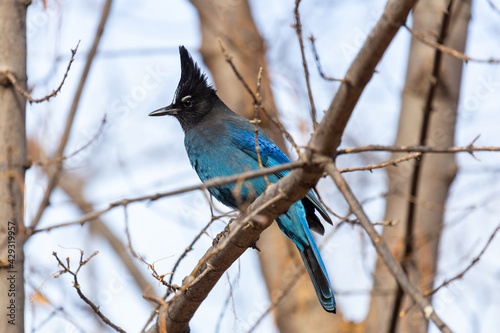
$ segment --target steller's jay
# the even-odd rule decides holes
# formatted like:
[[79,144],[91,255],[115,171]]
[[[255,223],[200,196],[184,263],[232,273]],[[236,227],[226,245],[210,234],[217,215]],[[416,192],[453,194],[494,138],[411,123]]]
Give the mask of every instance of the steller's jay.
[[[184,144],[191,164],[202,181],[217,177],[238,174],[250,169],[259,170],[259,165],[256,151],[254,125],[247,119],[233,112],[218,97],[214,88],[207,84],[207,80],[184,46],[180,46],[181,77],[172,102],[169,106],[150,112],[150,116],[171,115],[178,119],[185,134]],[[309,191],[305,198],[293,204],[286,213],[279,216],[276,220],[280,229],[297,246],[321,304],[326,311],[336,313],[336,305],[329,279],[318,249],[312,236],[310,229],[323,235],[325,230],[319,219],[315,214],[315,209],[328,223],[332,224],[331,219],[312,191]],[[265,191],[267,184],[264,177],[244,181],[235,191],[236,184],[229,184],[209,189],[210,193],[222,203],[235,209],[239,204],[250,201]],[[291,162],[288,158],[260,127],[258,140],[262,164],[265,168]],[[275,183],[290,171],[284,171],[266,176],[269,182]]]

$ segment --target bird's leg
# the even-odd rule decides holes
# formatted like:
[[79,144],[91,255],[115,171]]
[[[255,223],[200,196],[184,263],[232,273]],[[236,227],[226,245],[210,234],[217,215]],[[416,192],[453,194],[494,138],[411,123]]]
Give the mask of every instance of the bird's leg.
[[258,236],[253,244],[249,246],[249,247],[258,251],[259,252],[261,252],[260,248],[258,248],[257,243],[260,238],[260,236]]

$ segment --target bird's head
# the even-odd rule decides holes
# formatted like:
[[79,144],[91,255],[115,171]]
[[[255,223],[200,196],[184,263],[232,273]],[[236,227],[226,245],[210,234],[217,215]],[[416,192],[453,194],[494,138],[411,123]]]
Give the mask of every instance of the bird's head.
[[179,46],[180,59],[181,65],[181,77],[171,104],[163,108],[161,108],[150,113],[149,116],[157,116],[172,115],[178,119],[185,132],[200,122],[203,117],[210,111],[215,100],[217,99],[216,92],[212,86],[207,83],[207,79],[205,75],[194,61],[188,51],[184,46]]

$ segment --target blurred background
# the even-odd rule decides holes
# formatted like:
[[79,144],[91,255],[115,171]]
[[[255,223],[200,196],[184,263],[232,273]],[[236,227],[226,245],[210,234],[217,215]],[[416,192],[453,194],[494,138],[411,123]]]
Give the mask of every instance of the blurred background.
[[[263,93],[265,107],[278,118],[300,147],[306,146],[313,130],[299,44],[295,28],[294,1],[234,0],[206,2],[196,1],[138,1],[122,0],[114,2],[80,99],[66,149],[59,185],[54,190],[36,228],[43,228],[79,219],[84,213],[105,208],[112,202],[173,190],[201,183],[189,163],[183,145],[184,134],[175,118],[150,118],[147,113],[170,104],[180,76],[178,45],[184,45],[215,85],[222,99],[237,112],[250,115],[254,107],[223,57],[215,38],[220,38],[251,86],[255,88],[258,66],[264,66]],[[147,265],[131,255],[125,229],[129,229],[131,248],[161,274],[169,274],[178,258],[211,219],[210,204],[202,191],[193,191],[151,202],[147,200],[112,209],[92,222],[36,233],[26,244],[26,292],[28,299],[26,305],[26,329],[35,332],[84,332],[111,331],[76,294],[70,276],[48,278],[59,269],[51,252],[56,251],[61,259],[69,257],[76,268],[81,249],[88,255],[100,251],[79,273],[81,289],[117,325],[130,332],[139,332],[147,322],[154,305],[142,298],[143,293],[161,295],[167,290],[152,276]],[[284,236],[270,229],[261,236],[262,253],[249,249],[228,271],[209,294],[190,323],[192,332],[247,332],[260,320],[253,332],[306,332],[316,319],[327,332],[384,332],[373,323],[386,320],[392,305],[393,286],[373,288],[377,257],[371,242],[359,225],[351,225],[334,216],[334,227],[326,225],[326,236],[317,238],[336,294],[339,313],[333,320],[315,304],[300,303],[302,286],[313,302],[317,299],[304,276],[282,301],[303,305],[291,308],[273,308],[266,316],[275,289],[285,284],[283,278],[274,279],[269,264],[297,254],[278,254],[269,242],[289,244]],[[27,19],[28,85],[34,98],[49,94],[59,85],[71,57],[71,51],[79,43],[74,62],[60,93],[48,102],[27,105],[27,128],[30,158],[36,162],[48,161],[58,149],[70,109],[106,1],[36,0],[29,6]],[[500,221],[500,155],[496,153],[456,154],[456,175],[437,210],[441,223],[434,228],[435,252],[416,256],[432,264],[425,283],[416,282],[423,292],[461,273],[481,251]],[[313,95],[319,123],[339,86],[339,82],[324,80],[318,72],[309,36],[313,36],[324,74],[341,80],[384,8],[385,0],[328,1],[310,0],[300,4],[300,18]],[[404,105],[405,82],[410,74],[409,58],[429,69],[432,65],[423,54],[410,57],[411,33],[402,28],[388,49],[350,119],[340,148],[371,145],[393,145],[398,134],[400,113]],[[495,238],[480,260],[464,277],[437,291],[432,302],[441,318],[456,332],[494,332],[500,328],[500,263],[498,259],[500,241]],[[457,61],[449,79],[457,84],[456,127],[450,136],[456,146],[468,146],[480,134],[475,146],[500,146],[500,64]],[[500,58],[500,1],[479,0],[462,3],[471,12],[464,53],[475,59]],[[385,169],[344,174],[373,222],[387,221],[386,207],[391,193]],[[48,183],[49,167],[36,163],[26,174],[25,223],[34,221]],[[180,285],[230,219],[224,218],[213,222],[178,267],[172,283]],[[392,158],[390,151],[340,155],[336,161],[340,168],[377,164]],[[347,216],[348,207],[330,179],[321,180],[316,188],[327,206],[338,215]],[[416,307],[403,302],[398,331],[438,331],[432,324],[412,324]],[[263,120],[278,144],[295,160],[296,151],[267,120]],[[298,317],[308,311],[315,311],[300,325]],[[432,36],[435,24],[419,30]],[[214,206],[223,213],[229,210],[215,201]],[[400,165],[395,172],[406,172],[409,166]],[[415,22],[411,16],[406,24],[411,27]],[[396,237],[390,248],[396,251]],[[442,164],[445,171],[452,167]]]

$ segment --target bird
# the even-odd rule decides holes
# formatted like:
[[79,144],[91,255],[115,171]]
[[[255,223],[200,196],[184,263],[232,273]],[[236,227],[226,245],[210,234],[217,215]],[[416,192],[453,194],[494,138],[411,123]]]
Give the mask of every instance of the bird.
[[[178,120],[184,133],[184,144],[190,162],[202,182],[215,177],[234,175],[250,170],[259,170],[260,166],[257,155],[254,125],[247,119],[231,110],[218,96],[214,87],[208,83],[208,79],[183,45],[179,46],[181,70],[181,77],[170,105],[151,112],[148,116],[173,116]],[[312,235],[311,230],[323,235],[325,230],[316,212],[329,224],[333,224],[327,212],[311,190],[303,199],[292,204],[288,211],[275,219],[281,231],[297,246],[320,303],[327,312],[336,313],[336,302],[329,278],[318,248]],[[267,182],[264,177],[246,180],[241,184],[228,184],[210,188],[211,195],[226,206],[236,209],[243,203],[249,202],[265,191],[268,183],[275,183],[290,171],[282,171],[266,176]],[[261,163],[264,168],[291,162],[264,131],[258,126],[258,142]]]

